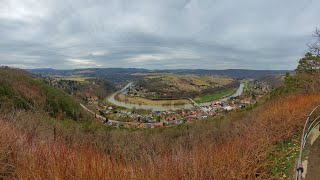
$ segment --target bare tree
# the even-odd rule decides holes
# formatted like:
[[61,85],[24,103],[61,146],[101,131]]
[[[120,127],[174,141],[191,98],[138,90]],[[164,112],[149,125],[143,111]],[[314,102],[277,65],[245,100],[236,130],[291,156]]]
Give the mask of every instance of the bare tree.
[[314,42],[307,45],[309,48],[310,52],[311,52],[318,56],[320,55],[320,31],[317,27],[313,35],[314,36],[316,40]]

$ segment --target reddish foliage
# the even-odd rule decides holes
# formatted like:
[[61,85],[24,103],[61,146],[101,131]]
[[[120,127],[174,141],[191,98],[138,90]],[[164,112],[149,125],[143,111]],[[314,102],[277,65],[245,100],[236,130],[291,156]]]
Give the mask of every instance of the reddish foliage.
[[[181,179],[266,179],[271,178],[267,168],[269,154],[274,148],[273,144],[285,140],[301,129],[306,116],[311,109],[320,102],[320,94],[293,95],[270,101],[259,107],[249,114],[237,114],[217,124],[196,124],[186,130],[172,129],[165,129],[159,133],[151,133],[147,136],[144,132],[119,132],[106,135],[92,135],[76,130],[69,136],[61,134],[53,141],[50,132],[44,128],[35,132],[33,136],[29,136],[31,126],[21,126],[26,128],[22,131],[16,123],[3,119],[0,125],[0,131],[2,135],[0,141],[0,158],[1,164],[0,169],[1,175],[9,176],[24,179],[48,179],[52,178],[59,179]],[[32,137],[30,144],[27,137]]]

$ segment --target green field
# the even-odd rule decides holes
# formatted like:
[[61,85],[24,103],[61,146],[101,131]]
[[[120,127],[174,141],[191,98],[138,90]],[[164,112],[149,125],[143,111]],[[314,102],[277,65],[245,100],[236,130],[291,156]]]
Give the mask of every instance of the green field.
[[208,102],[213,100],[222,98],[228,96],[229,96],[235,93],[237,91],[233,90],[230,90],[222,92],[209,95],[207,95],[200,97],[195,98],[194,100],[198,103]]
[[250,87],[249,82],[245,82],[243,90],[245,92],[249,92],[250,91]]
[[81,77],[60,77],[62,78],[58,78],[56,79],[63,80],[68,80],[72,81],[85,82],[87,78],[88,79],[89,78]]

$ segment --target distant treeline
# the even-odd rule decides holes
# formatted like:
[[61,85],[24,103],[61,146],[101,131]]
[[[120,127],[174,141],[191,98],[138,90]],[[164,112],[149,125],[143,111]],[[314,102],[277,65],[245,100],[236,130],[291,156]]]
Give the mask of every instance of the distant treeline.
[[208,75],[219,75],[242,79],[245,78],[250,78],[257,79],[269,75],[291,73],[295,72],[292,70],[256,70],[238,69],[216,70],[192,69],[163,70],[153,70],[134,68],[90,68],[86,69],[65,70],[47,69],[27,69],[27,71],[36,74],[40,74],[44,76],[63,76],[80,75],[88,77],[106,77],[114,81],[118,81],[122,79],[131,80],[139,78],[131,74],[138,73],[170,73],[185,74]]

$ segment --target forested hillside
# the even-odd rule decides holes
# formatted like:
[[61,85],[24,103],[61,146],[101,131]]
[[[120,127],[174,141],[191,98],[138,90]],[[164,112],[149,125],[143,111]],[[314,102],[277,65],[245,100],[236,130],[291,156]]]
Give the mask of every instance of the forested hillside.
[[83,117],[84,113],[79,104],[73,98],[62,91],[46,84],[40,77],[36,77],[22,70],[5,67],[1,67],[0,70],[0,100],[1,110],[5,111],[18,110],[22,109],[29,111],[44,111],[50,114],[51,116],[61,118],[71,118],[77,120]]

